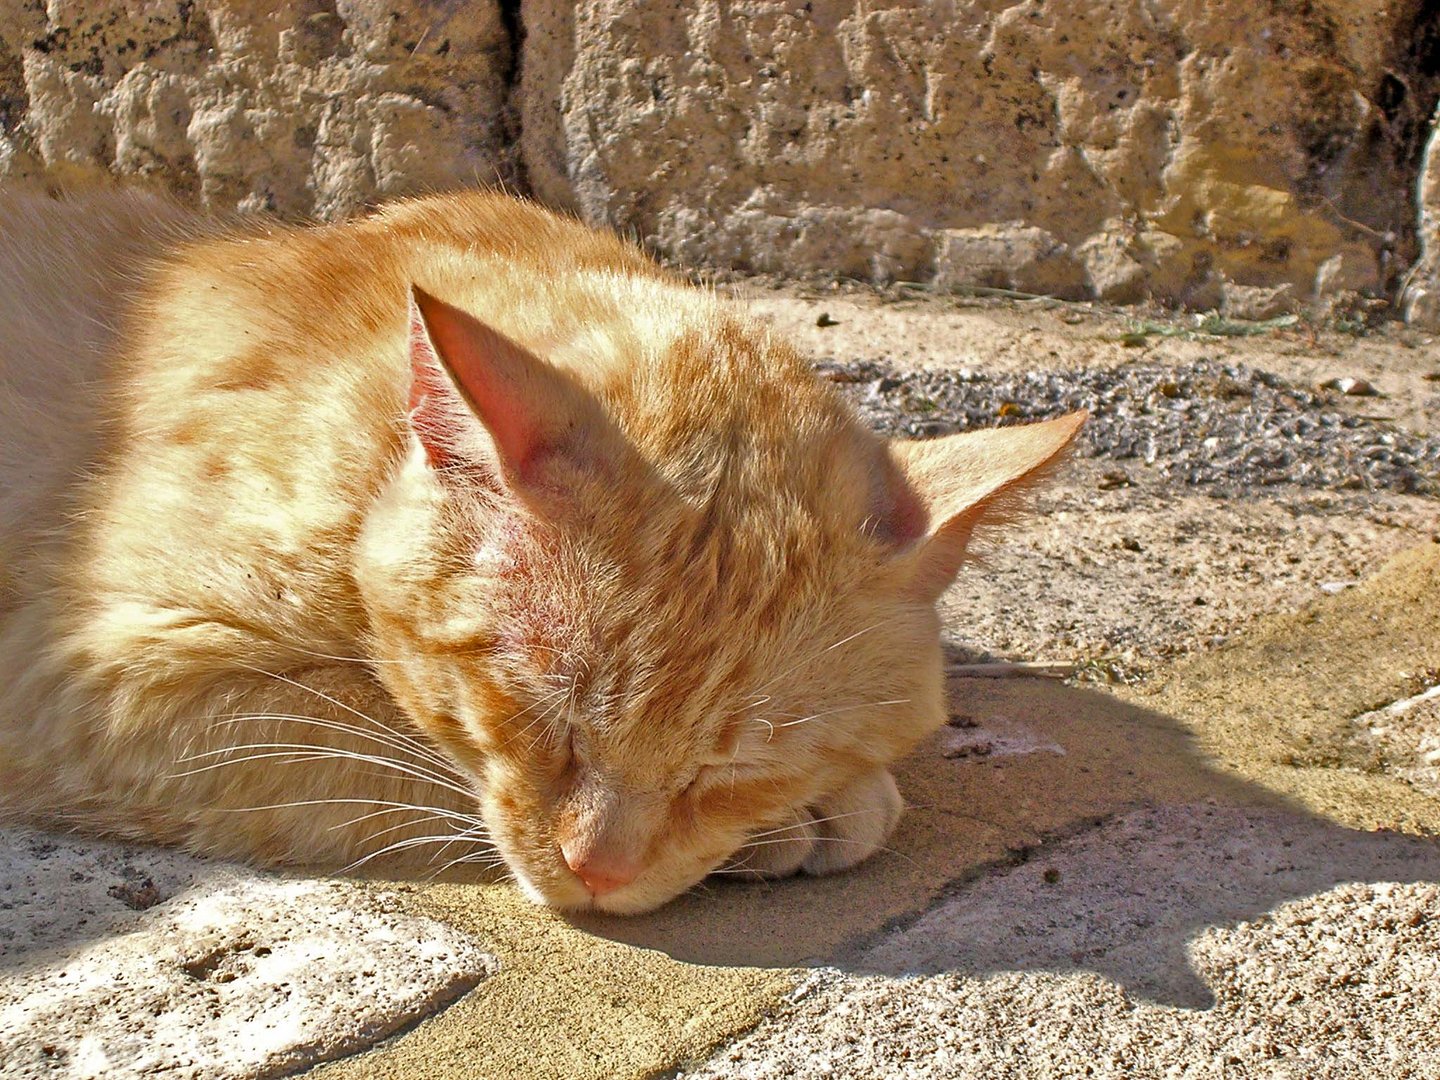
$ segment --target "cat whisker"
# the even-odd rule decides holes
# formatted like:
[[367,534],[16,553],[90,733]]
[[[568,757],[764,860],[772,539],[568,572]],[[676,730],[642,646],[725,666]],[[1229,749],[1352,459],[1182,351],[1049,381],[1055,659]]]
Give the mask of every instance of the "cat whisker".
[[489,870],[506,864],[502,856],[489,852],[475,852],[459,856],[448,861],[428,875],[427,880],[433,880],[442,874],[458,865],[478,865],[483,870]]
[[219,813],[245,813],[328,805],[360,805],[386,808],[354,819],[346,824],[351,824],[385,813],[412,811],[426,813],[436,817],[446,817],[474,826],[484,827],[483,819],[445,808],[375,799],[349,797],[345,798],[326,798],[292,801],[237,808],[220,808]]
[[[291,677],[239,661],[232,661],[240,668],[264,675],[309,693],[353,716],[357,719],[373,726],[400,740],[434,752],[428,745],[372,716],[334,697]],[[453,771],[454,765],[442,757],[445,767]]]
[[826,836],[813,836],[777,837],[744,845],[740,850],[776,845],[802,842],[811,844],[825,842],[857,844],[863,845],[868,842],[858,839],[846,837]]
[[[539,706],[554,701],[557,697],[573,690],[573,686],[560,688],[538,699],[530,705],[508,717],[509,721],[513,722]],[[510,737],[507,742],[520,738],[538,724],[544,722],[555,710],[556,706],[552,704],[545,711],[534,718],[523,728]]]
[[777,726],[782,728],[800,725],[821,718],[853,710],[867,708],[908,704],[911,699],[894,699],[875,702],[865,702],[836,708],[782,722]]
[[881,620],[844,637],[831,644],[809,655],[777,674],[757,688],[755,697],[777,682],[805,665],[813,662],[831,651],[844,645],[893,621],[893,618]]
[[172,780],[197,775],[227,766],[269,759],[281,758],[296,762],[337,759],[377,765],[453,792],[467,799],[475,799],[475,793],[425,769],[389,758],[326,746],[298,743],[254,743],[202,752],[177,759],[181,763],[237,753],[246,753],[245,757],[229,757],[198,768],[171,774]]
[[[443,786],[450,785],[452,790],[460,791],[465,789],[455,786],[465,783],[464,777],[458,776],[449,777],[434,771],[419,763],[404,761],[382,755],[368,754],[342,747],[319,743],[260,742],[225,746],[181,756],[176,759],[180,764],[212,758],[221,758],[236,752],[258,750],[283,750],[329,757],[343,757],[367,763],[376,763]],[[217,764],[234,763],[230,758]],[[175,774],[182,777],[190,773]]]
[[752,834],[752,840],[788,831],[810,825],[818,825],[850,817],[873,813],[877,811],[869,809],[861,809],[833,815],[821,818],[801,819],[797,814],[797,820],[793,823]]
[[515,734],[509,742],[521,737],[538,726],[541,730],[528,742],[528,749],[533,752],[539,745],[546,732],[549,720],[565,709],[567,704],[565,700],[555,702],[542,713],[537,716],[520,731]]
[[[360,805],[382,807],[329,827],[333,830],[348,827],[385,815],[403,812],[415,813],[421,815],[372,833],[363,843],[367,844],[387,834],[431,821],[447,821],[453,831],[450,836],[432,836],[411,838],[391,844],[342,869],[342,873],[357,867],[370,859],[389,852],[423,844],[447,840],[451,842],[467,841],[489,843],[486,824],[480,818],[439,807],[359,798],[325,798],[225,809],[225,813],[241,813],[324,805]],[[472,853],[461,858],[476,862],[482,854],[489,858],[499,858],[488,852]]]
[[726,715],[734,715],[735,712],[742,712],[761,707],[773,700],[772,694],[755,694],[746,704]]
[[450,845],[466,838],[454,834],[453,836],[430,836],[414,837],[394,842],[364,856],[343,867],[338,872],[342,874],[351,872],[384,855],[431,844]]
[[406,660],[371,657],[357,657],[333,654],[308,649],[291,642],[280,642],[281,646],[301,655],[319,659],[350,663],[362,666],[379,665],[397,665],[410,663]]
[[[368,836],[366,842],[372,841],[381,836],[423,823],[438,821],[448,821],[449,816],[441,813],[430,813],[420,815],[376,831]],[[400,812],[395,810],[386,810],[358,816],[330,827],[331,831],[350,827],[384,814]]]
[[[357,847],[365,847],[377,841],[382,837],[405,829],[414,827],[438,820],[438,815],[430,815],[402,822],[373,832],[360,841],[355,842]],[[467,830],[458,830],[456,836],[464,832]]]
[[239,668],[261,674],[309,693],[355,717],[360,720],[375,726],[401,738],[407,737],[385,723],[326,693],[288,676],[239,661],[232,661]]
[[454,773],[457,780],[463,778],[451,762],[417,740],[398,732],[391,735],[371,732],[357,726],[321,718],[287,714],[254,713],[250,714],[235,714],[216,718],[211,725],[217,727],[248,721],[265,721],[269,720],[301,724],[352,735],[402,752],[409,753],[426,762]]
[[[805,841],[812,844],[824,842],[858,845],[866,845],[865,841],[852,838],[826,836],[807,837],[780,838],[763,842],[759,845],[746,845],[739,850],[755,846],[763,846],[767,844],[790,843]],[[903,852],[889,846],[881,846],[873,849],[873,854],[882,854],[892,855],[904,860],[912,866],[919,869],[921,864]],[[716,869],[710,872],[716,875],[753,873],[747,861]]]

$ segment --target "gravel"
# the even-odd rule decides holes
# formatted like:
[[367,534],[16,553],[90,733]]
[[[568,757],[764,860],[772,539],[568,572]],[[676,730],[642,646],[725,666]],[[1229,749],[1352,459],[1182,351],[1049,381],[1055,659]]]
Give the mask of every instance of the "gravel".
[[[874,361],[845,362],[829,358],[815,363],[817,371],[840,386],[874,427],[889,435],[928,437],[979,427],[1041,419],[1082,408],[1092,412],[1079,452],[1093,457],[1145,464],[1163,480],[1225,496],[1249,494],[1281,484],[1313,489],[1440,495],[1440,439],[1402,431],[1390,423],[1355,414],[1353,399],[1342,409],[1340,392],[1299,387],[1276,375],[1241,365],[1202,360],[1184,364],[1128,364],[1116,368],[995,374],[960,369],[901,373]],[[1130,482],[1122,467],[1115,476],[1117,485]]]

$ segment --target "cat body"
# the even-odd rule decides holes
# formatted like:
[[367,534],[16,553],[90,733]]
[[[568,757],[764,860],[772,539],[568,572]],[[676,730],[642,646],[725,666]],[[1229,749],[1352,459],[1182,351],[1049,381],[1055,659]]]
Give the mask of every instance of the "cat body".
[[505,196],[471,193],[400,202],[360,221],[319,228],[216,224],[156,198],[112,193],[71,202],[16,194],[0,201],[0,722],[0,813],[266,863],[343,867],[382,853],[505,866],[533,898],[562,907],[634,912],[662,903],[720,866],[753,874],[841,870],[879,848],[901,809],[887,766],[944,718],[935,598],[955,573],[974,525],[1061,454],[1079,419],[887,447],[781,342],[616,239]]

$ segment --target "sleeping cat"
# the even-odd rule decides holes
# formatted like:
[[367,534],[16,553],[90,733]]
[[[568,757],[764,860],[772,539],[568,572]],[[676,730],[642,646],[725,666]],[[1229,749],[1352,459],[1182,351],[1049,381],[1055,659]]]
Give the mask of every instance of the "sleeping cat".
[[404,201],[351,224],[310,228],[211,223],[155,197],[112,192],[70,201],[12,194],[0,205],[0,806],[9,817],[84,828],[264,863],[345,867],[378,855],[425,855],[435,864],[502,864],[531,898],[562,908],[636,912],[653,908],[719,869],[756,876],[841,871],[878,850],[902,806],[887,767],[943,719],[936,599],[956,573],[973,529],[1060,456],[1083,417],[914,443],[882,441],[782,341],[615,239],[506,196],[473,193]]

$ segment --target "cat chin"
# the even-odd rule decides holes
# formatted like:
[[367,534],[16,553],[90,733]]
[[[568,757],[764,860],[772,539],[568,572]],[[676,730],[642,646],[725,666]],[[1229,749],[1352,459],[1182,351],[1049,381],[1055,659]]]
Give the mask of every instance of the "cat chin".
[[640,915],[653,911],[681,895],[703,879],[703,875],[694,882],[661,892],[644,886],[643,881],[638,887],[630,886],[597,897],[576,880],[571,888],[566,885],[551,886],[548,891],[539,887],[522,870],[514,869],[514,878],[522,894],[533,903],[567,913],[589,913],[622,916]]
[[588,910],[592,897],[577,881],[573,899],[549,895],[531,881],[524,872],[517,869],[513,871],[515,880],[526,899],[537,905],[564,910]]

